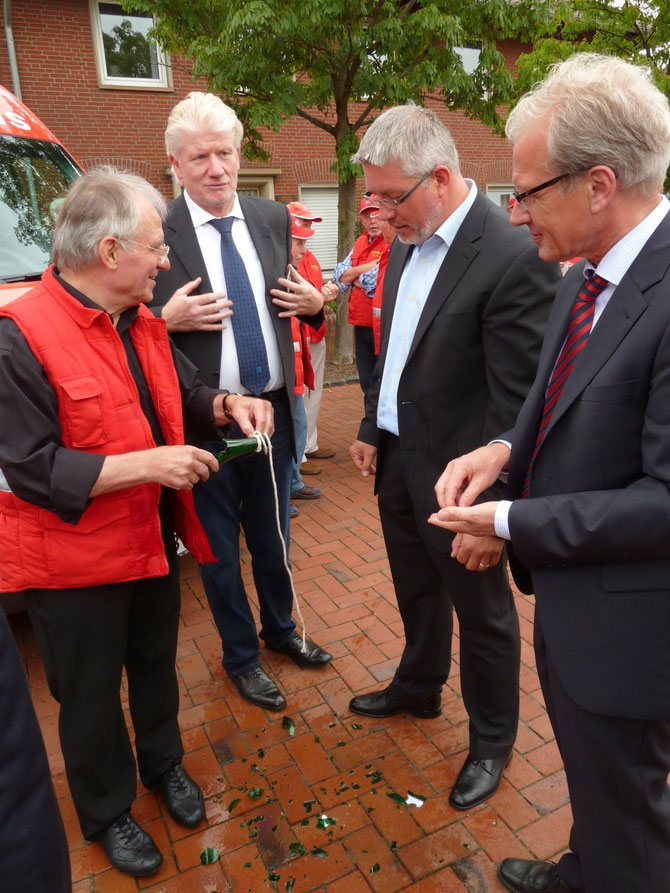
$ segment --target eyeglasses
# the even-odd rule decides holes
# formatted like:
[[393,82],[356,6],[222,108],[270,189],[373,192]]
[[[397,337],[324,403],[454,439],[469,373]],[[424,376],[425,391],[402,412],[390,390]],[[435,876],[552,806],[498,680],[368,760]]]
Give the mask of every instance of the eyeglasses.
[[160,255],[160,261],[164,262],[167,261],[170,250],[170,246],[165,244],[155,247],[129,239],[124,237],[118,240],[120,241],[138,245],[144,248],[157,253]]
[[529,197],[553,185],[570,176],[574,176],[574,172],[561,174],[530,189],[520,193],[515,190],[511,193],[513,198],[525,208],[524,200]]
[[375,193],[368,192],[364,193],[367,198],[374,196],[374,200],[382,207],[388,209],[392,209],[401,206],[424,181],[433,173],[432,169],[419,179],[416,184],[398,198],[381,198]]

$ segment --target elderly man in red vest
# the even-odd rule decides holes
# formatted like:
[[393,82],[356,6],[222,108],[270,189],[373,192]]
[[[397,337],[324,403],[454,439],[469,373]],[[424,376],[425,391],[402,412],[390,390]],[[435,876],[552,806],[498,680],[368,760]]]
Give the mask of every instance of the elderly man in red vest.
[[0,591],[24,591],[51,692],[60,705],[59,732],[69,785],[84,837],[101,842],[113,866],[133,876],[152,874],[162,862],[161,853],[129,813],[136,794],[136,767],[121,704],[120,683],[125,666],[140,778],[147,788],[158,791],[172,819],[189,828],[201,823],[205,815],[202,792],[181,765],[183,750],[177,719],[179,695],[175,666],[180,600],[174,530],[200,563],[214,559],[194,510],[191,489],[219,468],[213,454],[184,444],[183,416],[192,428],[218,434],[218,428],[234,418],[246,433],[272,431],[272,408],[267,402],[209,389],[198,380],[196,368],[170,345],[164,320],[157,319],[143,306],[151,301],[157,272],[170,268],[161,223],[167,209],[159,193],[141,178],[107,169],[83,177],[72,186],[57,219],[53,245],[53,264],[32,291],[0,309],[0,400],[7,418],[18,422],[0,429],[0,462],[4,475],[0,491]]

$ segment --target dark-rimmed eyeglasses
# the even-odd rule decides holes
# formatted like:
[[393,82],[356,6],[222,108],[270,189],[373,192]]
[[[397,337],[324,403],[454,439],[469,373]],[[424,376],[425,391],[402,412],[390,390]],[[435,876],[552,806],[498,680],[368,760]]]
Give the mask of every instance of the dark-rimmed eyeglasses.
[[524,207],[523,203],[525,199],[553,185],[574,174],[570,172],[571,173],[564,173],[548,180],[530,189],[520,193],[515,190],[511,193],[513,198]]
[[431,170],[424,175],[406,192],[397,198],[380,198],[377,194],[369,192],[364,193],[366,197],[370,198],[374,196],[373,200],[377,202],[380,206],[388,209],[392,209],[401,206],[424,181],[434,172]]
[[155,247],[130,239],[124,237],[118,240],[120,241],[138,245],[153,252],[158,253],[162,262],[167,261],[170,249],[170,246],[165,244]]

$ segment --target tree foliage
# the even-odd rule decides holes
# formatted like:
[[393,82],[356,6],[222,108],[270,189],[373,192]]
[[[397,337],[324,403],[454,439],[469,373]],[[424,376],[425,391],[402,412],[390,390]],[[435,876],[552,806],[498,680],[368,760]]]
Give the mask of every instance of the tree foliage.
[[555,7],[553,18],[553,32],[536,42],[532,53],[520,57],[517,90],[520,96],[545,74],[550,65],[566,58],[576,52],[598,52],[616,56],[650,67],[653,72],[657,85],[666,95],[670,96],[670,0],[625,0],[615,3],[602,0],[561,0]]

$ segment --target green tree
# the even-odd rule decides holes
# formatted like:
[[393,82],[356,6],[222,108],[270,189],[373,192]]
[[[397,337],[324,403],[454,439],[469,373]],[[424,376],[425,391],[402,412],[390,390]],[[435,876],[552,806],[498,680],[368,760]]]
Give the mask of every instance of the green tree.
[[[499,106],[510,101],[515,83],[498,48],[498,41],[513,37],[531,42],[549,19],[545,0],[433,0],[429,3],[412,0],[252,0],[122,0],[125,9],[153,13],[157,19],[153,35],[166,50],[182,54],[193,61],[193,72],[235,109],[245,126],[246,140],[244,149],[246,157],[265,158],[259,127],[277,129],[294,114],[333,136],[339,185],[338,256],[346,254],[354,239],[356,173],[349,159],[358,147],[359,135],[385,106],[437,96],[451,109],[463,109],[468,116],[500,129]],[[348,362],[352,353],[352,334],[345,322],[346,300],[338,302],[336,362]],[[465,72],[457,47],[480,47],[478,65],[472,73]]]
[[[568,57],[576,52],[595,52],[618,56],[629,61],[648,66],[652,70],[657,85],[670,99],[670,0],[625,0],[615,3],[602,0],[561,0],[554,8],[552,33],[537,40],[531,53],[519,56],[518,67],[517,95],[521,95],[545,75],[551,65]],[[670,185],[670,175],[666,181],[666,190]]]

